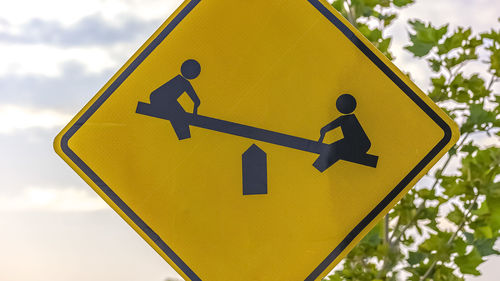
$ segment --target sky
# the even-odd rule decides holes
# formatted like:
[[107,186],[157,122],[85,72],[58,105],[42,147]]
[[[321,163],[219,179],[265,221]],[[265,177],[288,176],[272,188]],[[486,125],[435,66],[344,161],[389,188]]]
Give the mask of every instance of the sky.
[[[135,281],[161,281],[178,276],[161,257],[157,254],[74,173],[55,153],[52,147],[53,138],[62,128],[109,79],[174,10],[183,1],[177,0],[19,0],[14,1],[0,0],[0,156],[0,175],[3,181],[0,191],[0,280],[17,281],[102,281],[106,280]],[[417,0],[417,4],[403,10],[395,25],[387,31],[395,38],[392,49],[396,56],[396,64],[405,71],[410,72],[418,85],[424,90],[428,88],[428,75],[425,65],[413,59],[403,48],[407,41],[407,19],[418,18],[438,24],[450,23],[450,27],[471,26],[476,31],[484,31],[498,25],[500,6],[499,0]],[[484,276],[469,279],[483,281],[498,280],[500,258],[494,257],[480,267]],[[479,140],[484,145],[498,144],[498,139],[483,137]],[[470,71],[476,71],[473,65]]]

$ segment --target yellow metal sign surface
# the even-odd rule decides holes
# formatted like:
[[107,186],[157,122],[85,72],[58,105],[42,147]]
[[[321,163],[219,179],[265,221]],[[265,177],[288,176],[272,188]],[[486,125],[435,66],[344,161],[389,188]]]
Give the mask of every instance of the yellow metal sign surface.
[[407,78],[324,1],[312,0],[187,0],[163,25],[56,138],[56,151],[167,261],[187,280],[318,281],[327,274],[366,233],[458,139],[457,126]]

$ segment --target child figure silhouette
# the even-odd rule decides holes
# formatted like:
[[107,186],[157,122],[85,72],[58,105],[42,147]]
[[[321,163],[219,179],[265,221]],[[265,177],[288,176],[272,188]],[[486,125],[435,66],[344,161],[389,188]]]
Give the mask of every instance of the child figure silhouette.
[[355,98],[349,94],[343,94],[337,99],[336,104],[337,110],[344,115],[339,117],[325,126],[320,131],[320,137],[318,142],[323,142],[326,133],[338,127],[341,128],[344,138],[331,144],[329,144],[327,148],[314,163],[313,166],[322,172],[339,160],[343,160],[369,166],[376,165],[378,157],[366,153],[372,145],[370,141],[356,117],[353,113],[357,105]]
[[200,100],[197,95],[189,80],[195,79],[201,73],[201,65],[195,60],[191,59],[184,62],[181,67],[181,75],[176,76],[152,92],[150,96],[151,105],[153,106],[155,111],[168,114],[172,126],[179,140],[190,138],[189,122],[186,119],[186,113],[185,111],[178,101],[178,99],[185,91],[194,103],[193,115],[197,115],[197,110],[200,104]]

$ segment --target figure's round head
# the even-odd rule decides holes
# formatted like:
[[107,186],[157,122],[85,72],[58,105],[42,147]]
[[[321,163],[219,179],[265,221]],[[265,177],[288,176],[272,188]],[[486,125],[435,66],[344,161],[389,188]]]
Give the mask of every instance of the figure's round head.
[[357,104],[355,99],[352,95],[348,94],[344,94],[340,96],[339,96],[336,102],[336,106],[339,112],[340,112],[344,114],[348,114],[352,113],[355,109]]
[[181,67],[181,73],[184,78],[189,79],[195,79],[199,75],[201,71],[201,67],[199,63],[195,60],[193,59],[189,59],[184,62]]

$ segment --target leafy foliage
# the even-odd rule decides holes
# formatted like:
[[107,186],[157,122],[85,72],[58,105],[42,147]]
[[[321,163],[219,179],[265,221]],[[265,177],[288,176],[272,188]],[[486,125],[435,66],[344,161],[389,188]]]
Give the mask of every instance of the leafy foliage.
[[[429,97],[437,103],[459,124],[462,136],[459,142],[446,156],[442,165],[427,176],[433,179],[433,185],[412,189],[387,216],[385,221],[379,223],[348,255],[339,269],[324,280],[398,280],[403,279],[419,281],[427,280],[446,281],[463,280],[468,275],[479,275],[478,266],[485,261],[487,256],[500,254],[493,246],[500,236],[500,147],[496,146],[485,147],[478,145],[477,139],[486,136],[500,136],[500,95],[494,92],[494,86],[500,79],[500,29],[494,29],[478,34],[473,32],[471,28],[452,28],[448,25],[438,26],[412,19],[409,23],[409,44],[405,49],[417,58],[427,61],[431,75]],[[380,50],[391,59],[390,47],[391,37],[384,34],[385,29],[396,19],[398,10],[412,4],[414,0],[336,0],[331,4]],[[479,73],[471,72],[468,68],[472,63],[483,65],[484,70]],[[448,171],[450,163],[458,163],[458,170]]]
[[347,19],[384,54],[391,59],[393,58],[392,54],[389,52],[389,48],[392,38],[383,35],[383,30],[387,27],[392,24],[397,17],[396,9],[411,5],[415,0],[336,0],[331,4]]

